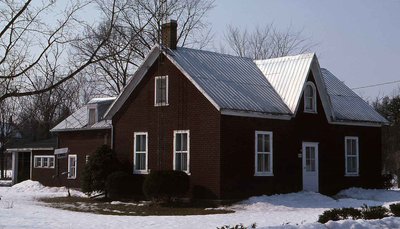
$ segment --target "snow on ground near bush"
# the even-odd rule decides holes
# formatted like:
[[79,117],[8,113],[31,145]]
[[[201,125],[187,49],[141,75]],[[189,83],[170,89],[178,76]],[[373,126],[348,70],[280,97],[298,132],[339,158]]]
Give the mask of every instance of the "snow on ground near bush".
[[[278,195],[253,197],[227,208],[237,211],[235,213],[219,215],[191,216],[123,216],[99,215],[88,213],[75,212],[52,208],[46,206],[36,198],[45,197],[67,196],[67,188],[46,187],[35,181],[26,181],[11,187],[0,187],[0,228],[116,228],[120,229],[129,228],[214,228],[226,225],[233,225],[241,223],[245,225],[257,224],[257,228],[305,228],[309,229],[330,228],[400,228],[400,218],[389,217],[384,219],[367,221],[361,220],[347,220],[335,222],[329,222],[325,225],[316,223],[319,214],[330,208],[351,207],[359,207],[364,204],[371,205],[388,205],[393,202],[400,201],[400,191],[372,190],[358,189],[354,188],[342,191],[338,199],[334,199],[317,193],[303,192]],[[80,192],[72,191],[72,195],[83,196]]]

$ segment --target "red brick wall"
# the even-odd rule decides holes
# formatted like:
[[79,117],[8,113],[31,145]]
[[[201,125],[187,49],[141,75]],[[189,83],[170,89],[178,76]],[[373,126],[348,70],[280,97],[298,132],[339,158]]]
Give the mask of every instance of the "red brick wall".
[[89,155],[95,151],[96,149],[105,144],[110,145],[110,139],[111,133],[110,129],[106,130],[94,130],[63,132],[58,133],[58,141],[59,148],[69,148],[69,154],[77,154],[77,175],[76,179],[67,179],[67,174],[61,174],[68,171],[68,162],[67,158],[61,159],[58,160],[58,166],[57,170],[59,175],[55,178],[57,186],[64,186],[68,185],[70,187],[80,188],[81,174],[84,168],[86,161],[86,155]]
[[[330,125],[327,121],[318,95],[318,114],[303,113],[303,97],[299,106],[297,115],[293,120],[289,121],[227,116],[221,116],[221,146],[221,160],[222,164],[221,185],[221,193],[224,198],[240,198],[255,195],[298,191],[302,189],[302,159],[297,156],[301,151],[303,141],[319,142],[319,180],[320,192],[329,194],[333,194],[341,189],[353,186],[370,187],[378,187],[381,168],[381,129],[376,127],[367,127],[336,125]],[[254,137],[257,130],[273,132],[273,167],[274,177],[254,177],[255,141]],[[345,163],[344,140],[345,136],[359,136],[360,168],[360,177],[345,177]]]
[[[220,131],[220,116],[218,111],[173,64],[163,57],[162,63],[158,61],[151,67],[144,78],[120,110],[113,119],[114,131],[114,148],[120,160],[128,160],[131,164],[133,160],[133,140],[134,132],[148,132],[149,142],[148,140],[149,170],[173,170],[173,130],[190,130],[190,178],[192,186],[192,194],[209,197],[219,197],[220,191]],[[154,107],[154,76],[168,75],[169,93],[169,105],[162,107]]]

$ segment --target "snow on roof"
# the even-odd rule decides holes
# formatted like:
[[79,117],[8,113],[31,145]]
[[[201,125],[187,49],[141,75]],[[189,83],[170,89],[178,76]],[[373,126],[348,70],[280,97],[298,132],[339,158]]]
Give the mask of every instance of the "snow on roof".
[[383,117],[372,107],[341,81],[337,78],[329,71],[327,69],[321,68],[321,71],[323,79],[334,114],[335,121],[356,121],[367,122],[384,123],[389,122]]
[[254,62],[250,59],[207,51],[185,48],[178,48],[175,50],[169,50],[166,55],[186,73],[187,77],[195,83],[221,110],[227,109],[228,110],[256,112],[274,114],[290,114],[290,111],[277,93]]
[[[111,121],[102,119],[105,111],[110,105],[114,100],[116,98],[97,98],[90,100],[88,104],[98,104],[98,110],[97,108],[98,116],[98,122],[88,127],[88,105],[83,106],[68,117],[62,121],[51,130],[53,132],[68,131],[72,130],[91,129],[104,129],[111,128]],[[103,105],[108,107],[106,109],[102,109]]]
[[254,61],[260,69],[267,79],[275,89],[289,108],[293,114],[295,113],[300,98],[302,94],[304,84],[306,80],[314,57],[314,53],[307,53],[294,56],[289,56],[277,58],[262,60],[256,60]]

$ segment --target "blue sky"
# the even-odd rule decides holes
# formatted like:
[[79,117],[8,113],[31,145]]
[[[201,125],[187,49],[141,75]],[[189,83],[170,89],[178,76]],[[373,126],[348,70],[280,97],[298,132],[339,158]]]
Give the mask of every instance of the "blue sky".
[[[318,44],[313,51],[317,53],[321,66],[328,69],[351,88],[391,81],[400,80],[400,73],[398,69],[400,65],[400,1],[344,0],[329,1],[323,0],[246,0],[215,0],[216,7],[208,14],[208,20],[212,26],[216,42],[220,41],[223,37],[223,33],[227,25],[231,24],[250,29],[256,25],[264,25],[273,22],[275,26],[283,30],[290,26],[296,31],[302,30],[304,35],[311,38],[313,42]],[[355,91],[364,98],[370,100],[387,95],[392,95],[394,90],[400,88],[400,83],[390,85],[357,90]]]

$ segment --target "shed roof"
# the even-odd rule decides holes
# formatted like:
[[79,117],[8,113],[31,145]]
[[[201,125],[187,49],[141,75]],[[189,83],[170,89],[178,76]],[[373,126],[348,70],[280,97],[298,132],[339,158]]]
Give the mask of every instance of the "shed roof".
[[384,123],[389,122],[383,117],[372,107],[365,101],[336,77],[329,71],[327,69],[321,68],[322,75],[330,102],[331,103],[335,121],[348,121],[365,122]]

